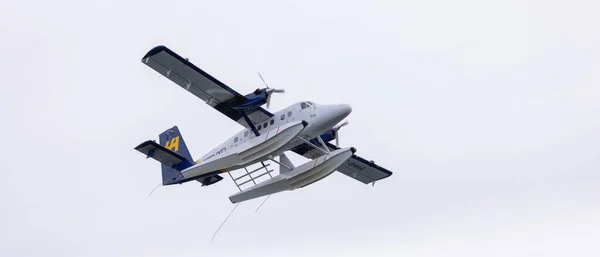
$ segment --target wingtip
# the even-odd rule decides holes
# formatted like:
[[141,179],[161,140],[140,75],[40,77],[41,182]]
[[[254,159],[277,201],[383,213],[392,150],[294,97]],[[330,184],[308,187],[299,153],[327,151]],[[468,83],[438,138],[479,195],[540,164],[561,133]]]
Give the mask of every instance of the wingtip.
[[165,46],[163,45],[159,45],[153,48],[145,54],[143,58],[142,57],[142,61],[158,53],[167,49],[169,49]]
[[151,140],[147,140],[139,144],[134,148],[133,149],[133,150],[137,150],[138,151],[145,146],[151,143],[153,141]]

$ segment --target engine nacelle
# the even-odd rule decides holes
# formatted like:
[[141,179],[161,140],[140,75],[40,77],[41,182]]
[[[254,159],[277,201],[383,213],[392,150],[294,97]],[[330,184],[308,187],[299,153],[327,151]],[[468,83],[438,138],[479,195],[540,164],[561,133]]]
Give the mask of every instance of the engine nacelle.
[[268,89],[265,88],[261,89],[257,89],[252,93],[245,95],[245,101],[232,106],[232,108],[240,110],[252,110],[257,108],[267,103],[268,93],[267,95],[267,90]]
[[[329,130],[321,135],[320,136],[324,142],[328,142],[334,140],[336,138],[337,134],[337,132],[332,129]],[[317,142],[318,142],[318,139],[315,138],[314,140]]]
[[[337,133],[332,129],[331,129],[320,135],[321,139],[326,143],[331,141],[335,139]],[[318,139],[319,138],[314,138],[310,140],[310,142],[318,146],[320,146],[321,145]]]

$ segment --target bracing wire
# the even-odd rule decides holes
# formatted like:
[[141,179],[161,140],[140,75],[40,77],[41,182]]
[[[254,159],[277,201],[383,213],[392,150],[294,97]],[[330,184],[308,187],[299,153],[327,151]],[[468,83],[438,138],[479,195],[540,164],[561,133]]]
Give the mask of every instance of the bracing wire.
[[211,242],[213,242],[215,237],[219,231],[226,222],[228,219],[232,214],[238,206],[241,203],[237,203],[229,214],[226,218],[218,228],[213,235],[212,240],[211,238]]
[[272,194],[269,194],[258,207],[255,211],[256,213],[258,211],[267,200],[270,196]]

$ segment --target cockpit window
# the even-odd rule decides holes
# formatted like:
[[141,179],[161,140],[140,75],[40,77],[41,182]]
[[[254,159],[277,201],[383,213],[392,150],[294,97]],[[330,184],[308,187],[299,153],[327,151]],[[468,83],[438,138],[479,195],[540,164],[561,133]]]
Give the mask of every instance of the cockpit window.
[[306,102],[302,102],[301,105],[301,109],[305,109],[309,107],[308,106]]

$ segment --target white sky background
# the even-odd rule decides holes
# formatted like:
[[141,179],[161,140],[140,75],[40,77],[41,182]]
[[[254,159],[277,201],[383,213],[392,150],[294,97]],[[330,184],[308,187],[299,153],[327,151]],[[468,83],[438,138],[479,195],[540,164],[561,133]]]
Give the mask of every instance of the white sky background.
[[[512,1],[355,1],[313,1],[95,1],[4,1],[0,10],[0,88],[0,132],[4,137],[0,174],[0,256],[502,256],[600,256],[600,37],[597,1]],[[132,150],[140,142],[154,138],[168,127],[178,125],[194,157],[198,157],[239,130],[239,126],[141,63],[140,59],[152,46],[166,45],[244,95],[261,85],[255,72],[260,71],[272,87],[286,88],[286,95],[275,95],[271,104],[274,111],[300,100],[352,104],[351,124],[341,130],[341,145],[358,147],[357,153],[395,172],[393,176],[368,187],[337,173],[305,189],[273,195],[257,214],[253,211],[263,199],[242,203],[211,244],[211,236],[233,206],[227,198],[237,190],[229,178],[208,188],[195,183],[160,188],[149,198],[148,193],[160,180],[160,165]]]

